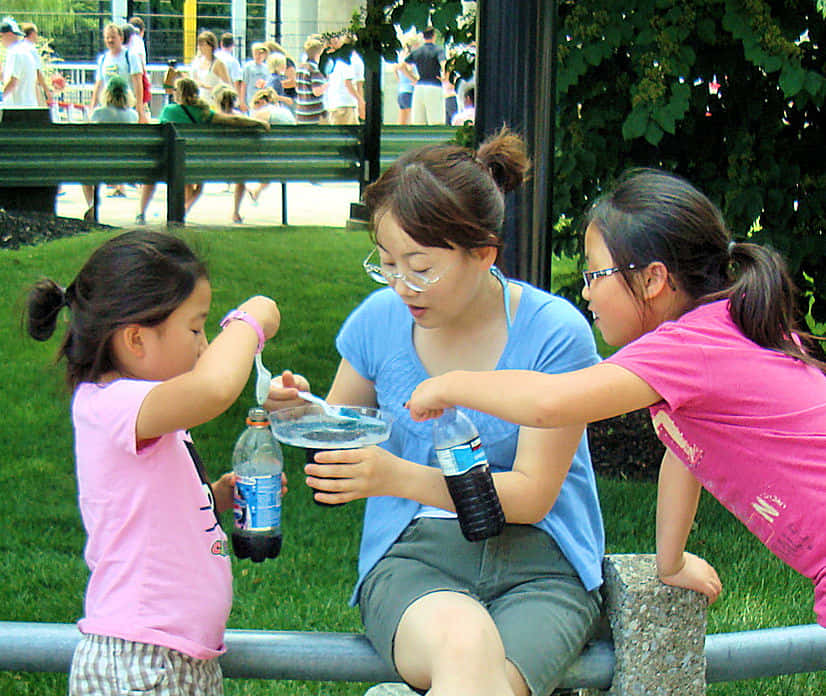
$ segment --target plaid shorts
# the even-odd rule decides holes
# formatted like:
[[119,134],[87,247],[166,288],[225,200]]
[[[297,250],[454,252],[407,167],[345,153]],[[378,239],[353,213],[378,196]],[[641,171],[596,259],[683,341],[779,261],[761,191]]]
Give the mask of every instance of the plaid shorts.
[[222,673],[217,659],[205,660],[193,658],[171,648],[129,641],[114,637],[85,634],[74,651],[69,678],[69,696],[125,696],[139,693],[148,696],[221,696],[223,692]]

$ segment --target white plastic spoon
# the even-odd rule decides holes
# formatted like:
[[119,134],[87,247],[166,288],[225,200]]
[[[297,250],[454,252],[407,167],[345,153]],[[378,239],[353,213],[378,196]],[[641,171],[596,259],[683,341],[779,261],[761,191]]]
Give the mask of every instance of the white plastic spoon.
[[302,399],[317,405],[321,407],[325,415],[332,418],[343,421],[354,421],[359,420],[358,418],[344,414],[335,407],[331,405],[324,399],[307,391],[299,391],[298,396]]
[[261,354],[259,353],[255,355],[255,363],[257,375],[255,391],[258,404],[262,406],[268,395],[270,389],[272,378],[271,372],[263,365]]

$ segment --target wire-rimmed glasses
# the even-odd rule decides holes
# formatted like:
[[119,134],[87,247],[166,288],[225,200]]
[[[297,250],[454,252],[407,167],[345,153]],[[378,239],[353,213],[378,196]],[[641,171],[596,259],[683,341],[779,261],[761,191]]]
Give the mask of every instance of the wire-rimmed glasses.
[[449,268],[441,272],[431,269],[422,272],[410,271],[403,273],[396,273],[388,271],[381,266],[378,251],[378,247],[374,247],[370,253],[364,260],[362,264],[365,271],[372,280],[380,284],[389,285],[401,280],[409,289],[415,292],[423,292],[431,286],[438,282]]

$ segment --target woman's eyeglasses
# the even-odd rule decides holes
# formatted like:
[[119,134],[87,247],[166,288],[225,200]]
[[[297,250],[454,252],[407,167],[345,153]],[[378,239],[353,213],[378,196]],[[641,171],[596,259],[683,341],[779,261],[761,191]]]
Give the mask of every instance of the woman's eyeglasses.
[[423,292],[441,279],[447,270],[440,272],[430,269],[422,272],[410,271],[403,273],[390,272],[381,266],[377,246],[370,253],[364,260],[362,265],[369,278],[380,284],[390,285],[400,280],[411,290],[415,292]]
[[592,271],[583,271],[583,278],[585,287],[590,288],[592,280],[598,278],[608,277],[618,272],[626,270],[633,270],[638,267],[634,264],[629,264],[625,266],[616,267]]

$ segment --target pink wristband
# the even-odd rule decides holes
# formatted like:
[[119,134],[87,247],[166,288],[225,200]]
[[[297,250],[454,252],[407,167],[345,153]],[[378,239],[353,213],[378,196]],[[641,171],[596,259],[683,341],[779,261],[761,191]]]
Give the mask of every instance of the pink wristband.
[[238,309],[233,309],[226,314],[220,322],[220,327],[225,328],[232,320],[239,320],[245,322],[254,329],[258,337],[258,342],[257,353],[261,353],[263,349],[266,339],[262,328],[258,321],[252,316],[246,312]]

